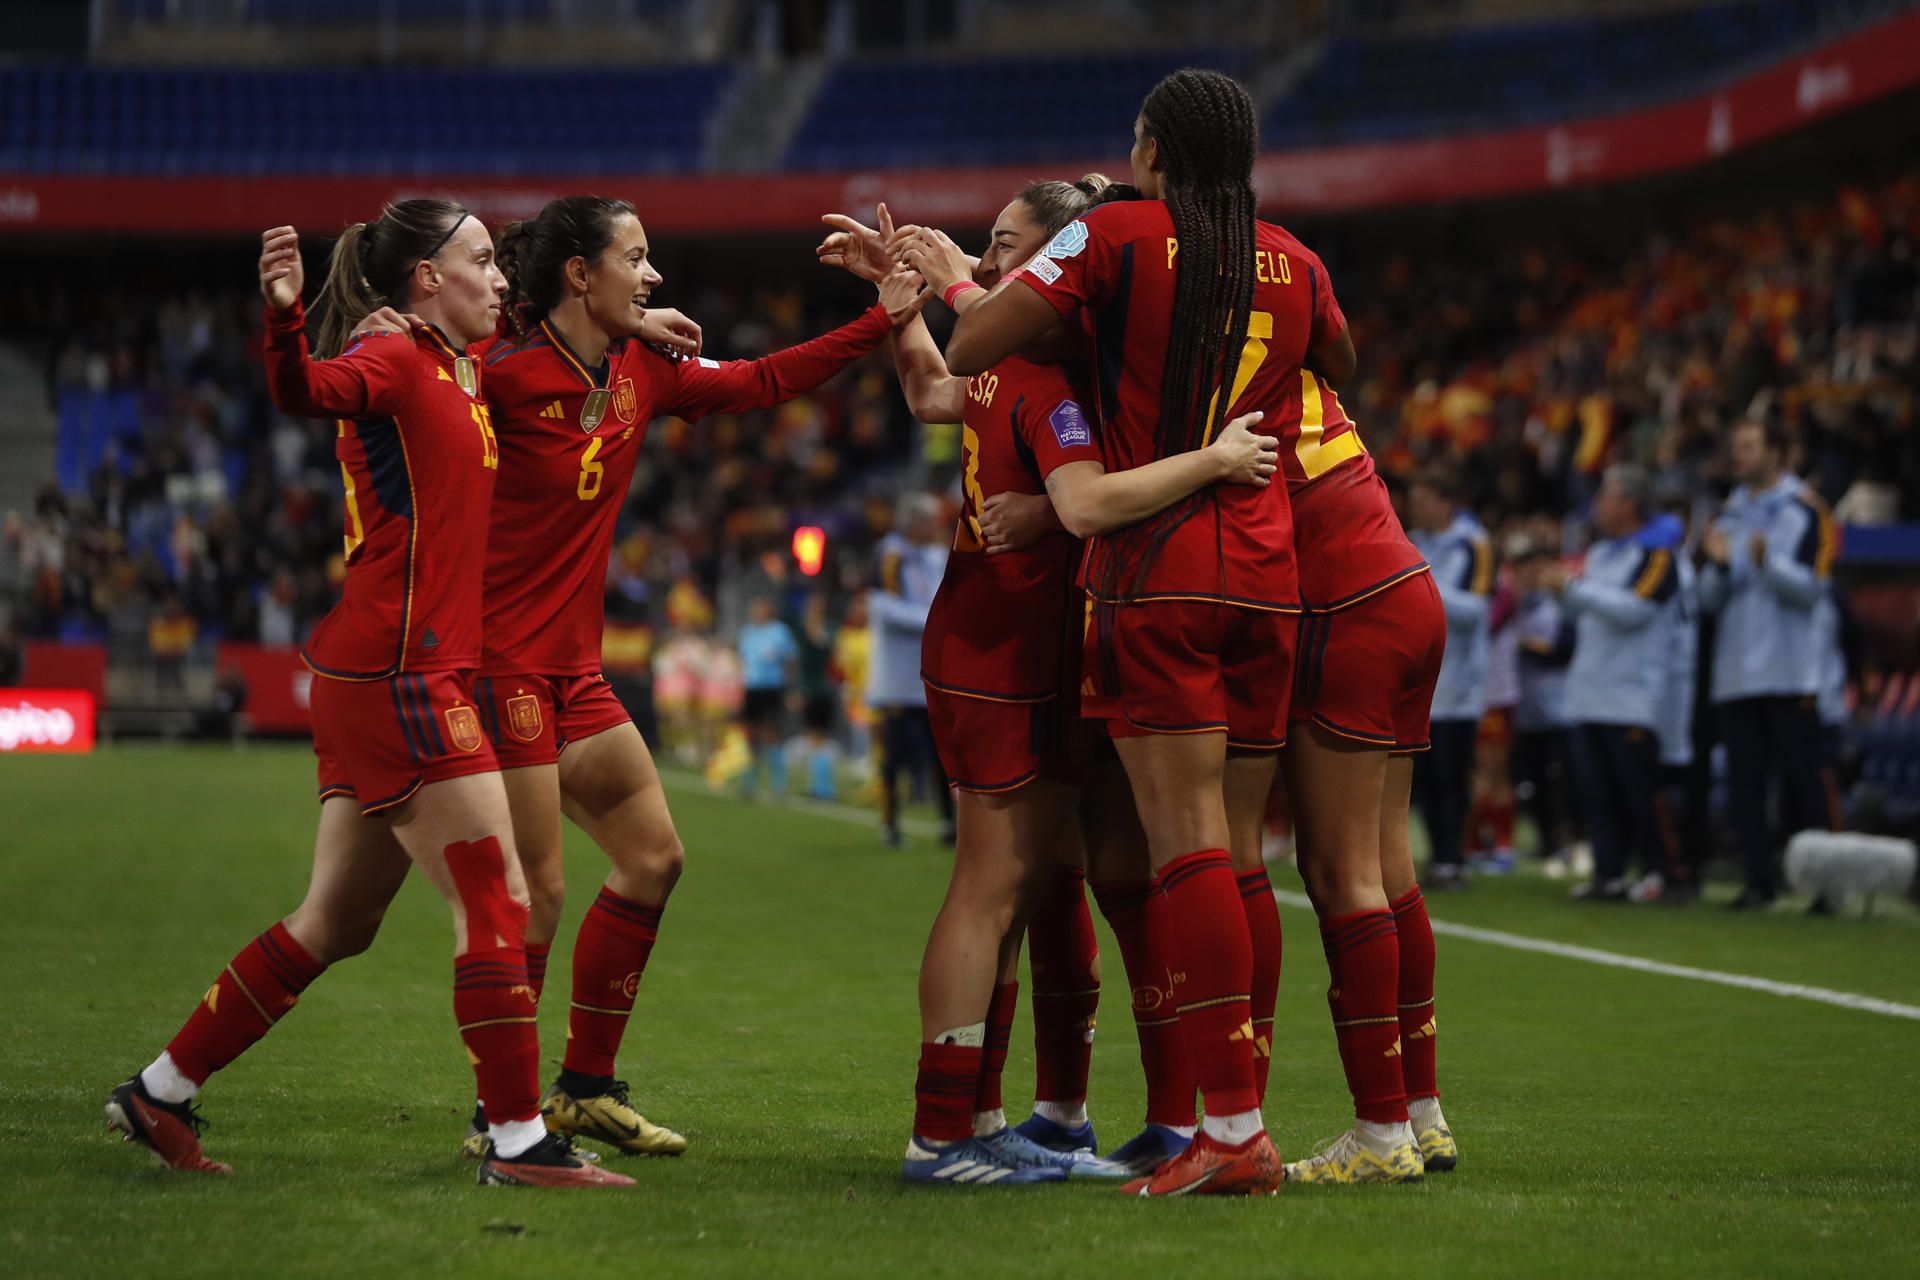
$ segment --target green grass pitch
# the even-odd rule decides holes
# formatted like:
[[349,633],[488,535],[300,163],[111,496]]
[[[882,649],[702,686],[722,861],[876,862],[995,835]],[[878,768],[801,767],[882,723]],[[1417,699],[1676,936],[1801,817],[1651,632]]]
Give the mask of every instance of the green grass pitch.
[[[279,1029],[203,1094],[209,1152],[238,1168],[232,1180],[175,1175],[103,1132],[104,1091],[152,1057],[231,953],[300,897],[315,817],[309,753],[269,749],[119,748],[85,759],[0,759],[0,900],[8,909],[0,1082],[0,1273],[23,1276],[236,1275],[658,1276],[1767,1275],[1908,1273],[1920,1151],[1908,1132],[1920,1022],[1441,937],[1439,987],[1441,1085],[1462,1152],[1461,1170],[1414,1187],[1296,1188],[1267,1200],[1140,1203],[1093,1184],[963,1193],[899,1186],[916,1052],[915,970],[949,860],[929,844],[895,854],[846,820],[675,791],[689,861],[643,985],[621,1066],[645,1112],[688,1133],[693,1149],[678,1161],[627,1161],[637,1193],[562,1193],[478,1189],[457,1153],[472,1082],[451,1023],[449,934],[439,901],[417,880],[404,890],[375,949],[324,977]],[[1869,921],[1570,905],[1561,886],[1518,877],[1434,901],[1437,919],[1920,1004],[1920,923],[1901,905]],[[1343,1129],[1348,1113],[1324,1002],[1325,970],[1311,916],[1290,907],[1268,1124],[1289,1158]],[[1102,929],[1110,976],[1094,1061],[1093,1116],[1109,1144],[1134,1132],[1143,1098],[1117,953]],[[562,1037],[571,933],[603,873],[599,852],[569,831],[573,893],[541,1025],[550,1054]],[[1016,1112],[1031,1088],[1031,1045],[1017,1032],[1007,1091]]]

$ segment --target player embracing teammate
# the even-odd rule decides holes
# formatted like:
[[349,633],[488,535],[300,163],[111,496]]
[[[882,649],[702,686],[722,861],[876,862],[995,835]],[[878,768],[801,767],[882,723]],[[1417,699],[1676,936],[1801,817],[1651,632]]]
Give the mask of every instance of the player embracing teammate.
[[[1176,964],[1173,1000],[1206,1108],[1201,1130],[1185,1151],[1130,1188],[1143,1195],[1268,1193],[1283,1180],[1405,1180],[1423,1171],[1408,1122],[1399,1030],[1404,1017],[1431,1034],[1431,932],[1425,932],[1424,995],[1417,974],[1404,998],[1395,908],[1419,931],[1426,921],[1409,871],[1390,909],[1381,869],[1405,855],[1404,787],[1397,825],[1389,817],[1389,752],[1419,750],[1439,643],[1423,564],[1394,526],[1378,481],[1364,459],[1331,385],[1352,372],[1353,350],[1322,263],[1287,231],[1257,220],[1250,176],[1257,142],[1251,99],[1230,77],[1191,69],[1170,75],[1147,97],[1137,122],[1131,169],[1142,199],[1090,210],[991,293],[971,285],[934,232],[913,236],[903,255],[960,315],[945,361],[954,374],[982,374],[1065,319],[1083,318],[1093,340],[1102,454],[1113,471],[1133,470],[1208,444],[1237,412],[1263,411],[1263,430],[1279,438],[1290,484],[1266,489],[1210,486],[1089,545],[1081,575],[1088,601],[1083,714],[1105,721],[1131,783],[1167,913],[1167,944]],[[1334,983],[1329,1000],[1361,1121],[1346,1139],[1284,1171],[1260,1117],[1281,951],[1277,913],[1259,859],[1261,820],[1275,762],[1293,718],[1307,723],[1287,766]],[[1288,497],[1339,471],[1302,530],[1296,530]],[[1379,694],[1342,698],[1318,678],[1327,662]],[[1337,572],[1296,563],[1294,542],[1341,562]],[[1309,617],[1313,664],[1295,662],[1301,616]],[[1451,1160],[1451,1143],[1433,1105],[1435,1155]],[[1335,719],[1360,702],[1357,727]],[[1351,555],[1340,539],[1359,520]]]

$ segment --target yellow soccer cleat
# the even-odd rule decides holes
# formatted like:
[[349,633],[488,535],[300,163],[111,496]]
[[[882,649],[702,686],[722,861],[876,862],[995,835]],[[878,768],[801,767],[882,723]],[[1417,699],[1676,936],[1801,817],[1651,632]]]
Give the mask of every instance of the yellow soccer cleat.
[[604,1094],[577,1098],[565,1092],[556,1084],[542,1101],[542,1112],[548,1130],[606,1143],[627,1154],[678,1156],[688,1148],[686,1137],[650,1122],[630,1105],[628,1085],[616,1079]]
[[1396,1145],[1386,1157],[1379,1156],[1361,1140],[1355,1130],[1350,1130],[1314,1152],[1311,1157],[1286,1165],[1286,1182],[1293,1183],[1340,1185],[1364,1183],[1407,1183],[1420,1181],[1425,1173],[1419,1150],[1411,1138]]
[[1426,1170],[1432,1172],[1450,1172],[1457,1166],[1458,1158],[1457,1146],[1441,1110],[1438,1097],[1426,1097],[1409,1101],[1410,1120]]

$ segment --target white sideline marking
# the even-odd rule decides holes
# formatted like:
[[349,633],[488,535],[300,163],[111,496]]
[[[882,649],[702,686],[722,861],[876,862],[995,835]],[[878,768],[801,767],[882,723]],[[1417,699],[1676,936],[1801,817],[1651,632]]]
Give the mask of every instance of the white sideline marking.
[[[1668,963],[1602,950],[1432,919],[1433,933],[1611,967],[1711,983],[1900,1018],[1920,1021],[1920,1007],[1853,993]],[[1310,900],[1301,894],[1276,889],[1275,898],[1290,906],[1311,910]]]
[[[1920,1022],[1920,1007],[1848,992],[1662,962],[1614,952],[1438,920],[1430,920],[1434,933],[1508,948],[1623,969],[1716,984]],[[875,829],[878,816],[871,810],[844,804],[791,796],[755,802],[798,810],[833,820]],[[659,772],[666,785],[695,790],[714,798],[729,799],[726,794],[713,792],[703,777],[680,770],[663,769]],[[901,825],[908,834],[931,838],[938,834],[937,823],[907,816]],[[1275,889],[1275,897],[1284,904],[1311,911],[1311,902],[1302,894]]]

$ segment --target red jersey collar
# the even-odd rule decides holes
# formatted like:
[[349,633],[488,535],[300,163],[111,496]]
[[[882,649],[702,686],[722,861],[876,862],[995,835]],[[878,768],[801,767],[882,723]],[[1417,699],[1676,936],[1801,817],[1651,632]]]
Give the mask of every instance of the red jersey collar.
[[[611,373],[611,360],[606,361],[604,377],[597,378],[595,374],[573,350],[560,333],[546,318],[540,322],[540,328],[565,363],[592,389],[605,390]],[[613,352],[610,345],[609,355]]]

